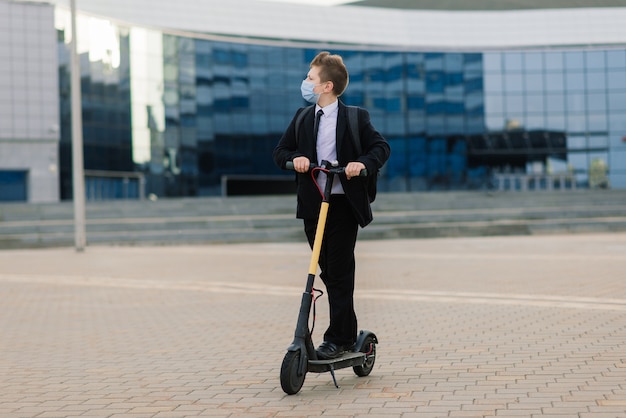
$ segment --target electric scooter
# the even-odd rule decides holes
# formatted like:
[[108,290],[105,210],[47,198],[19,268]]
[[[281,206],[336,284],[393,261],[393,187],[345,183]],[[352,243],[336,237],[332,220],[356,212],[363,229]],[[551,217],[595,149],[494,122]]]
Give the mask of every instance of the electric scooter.
[[[346,167],[338,167],[337,163],[324,162],[319,166],[311,163],[310,173],[322,196],[322,200],[310,262],[305,290],[303,294],[293,342],[288,348],[282,363],[280,374],[281,387],[285,393],[290,395],[298,393],[303,385],[307,372],[321,373],[330,371],[335,388],[339,388],[334,370],[352,367],[355,374],[361,377],[369,375],[375,363],[377,338],[373,332],[365,330],[360,331],[352,351],[345,352],[337,358],[327,360],[318,358],[312,339],[309,323],[311,309],[317,298],[314,294],[315,290],[313,286],[316,275],[329,206],[329,201],[334,176],[343,172]],[[315,178],[316,172],[323,172],[327,174],[327,179],[324,190],[321,189]],[[286,163],[286,168],[294,170],[292,161]],[[367,170],[362,170],[360,176],[367,176]],[[315,319],[314,314],[313,327]]]

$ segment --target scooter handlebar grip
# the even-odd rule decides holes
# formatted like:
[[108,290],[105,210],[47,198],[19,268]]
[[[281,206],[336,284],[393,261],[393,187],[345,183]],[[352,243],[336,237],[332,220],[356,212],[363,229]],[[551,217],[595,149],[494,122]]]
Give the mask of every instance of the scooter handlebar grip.
[[[294,166],[293,161],[287,161],[285,164],[285,169],[290,170],[295,170]],[[316,168],[318,165],[314,163],[310,163],[309,166],[309,170]]]

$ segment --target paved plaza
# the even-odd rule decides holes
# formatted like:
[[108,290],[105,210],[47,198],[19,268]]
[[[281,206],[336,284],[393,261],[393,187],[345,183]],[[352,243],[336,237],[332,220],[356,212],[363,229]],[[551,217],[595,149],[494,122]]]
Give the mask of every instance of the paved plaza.
[[[421,240],[359,241],[357,248],[357,311],[360,327],[374,331],[380,339],[375,367],[369,377],[357,377],[350,368],[336,371],[340,389],[334,388],[330,374],[308,373],[301,392],[287,396],[280,387],[279,372],[283,356],[292,339],[310,254],[304,243],[134,247],[91,246],[82,254],[71,248],[0,251],[0,417],[481,417],[504,416],[531,417],[626,417],[626,233],[516,237],[452,238]],[[328,321],[326,297],[317,302],[317,321],[313,337],[318,344]]]

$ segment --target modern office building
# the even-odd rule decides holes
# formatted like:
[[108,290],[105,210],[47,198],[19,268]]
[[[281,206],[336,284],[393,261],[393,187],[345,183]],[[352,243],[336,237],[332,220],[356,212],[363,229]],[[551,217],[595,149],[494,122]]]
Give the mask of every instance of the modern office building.
[[[626,189],[626,24],[626,1],[577,2],[578,7],[568,7],[564,0],[528,1],[533,8],[503,10],[511,1],[465,0],[463,10],[456,1],[364,1],[349,5],[327,7],[252,0],[209,1],[117,0],[78,0],[78,50],[80,55],[83,134],[88,199],[135,197],[147,192],[161,197],[221,195],[223,176],[275,176],[284,174],[272,164],[271,151],[298,108],[304,105],[299,88],[312,57],[322,49],[343,55],[350,72],[350,84],[342,99],[347,104],[368,107],[374,124],[391,142],[392,154],[379,179],[379,191],[471,190],[494,187],[524,189],[608,187]],[[48,3],[0,0],[0,200],[52,201],[72,198],[71,170],[70,41],[72,36],[68,0],[52,0]]]
[[34,202],[55,201],[59,199],[59,98],[57,37],[54,25],[54,6],[45,4],[15,3],[0,1],[0,201],[30,201]]

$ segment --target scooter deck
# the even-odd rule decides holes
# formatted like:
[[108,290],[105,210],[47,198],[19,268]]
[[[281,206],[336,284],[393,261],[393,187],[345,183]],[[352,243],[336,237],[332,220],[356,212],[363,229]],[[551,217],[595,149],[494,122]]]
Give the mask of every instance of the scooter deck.
[[334,359],[314,360],[308,360],[308,371],[320,373],[343,368],[363,365],[365,361],[365,353],[359,352],[347,352]]

